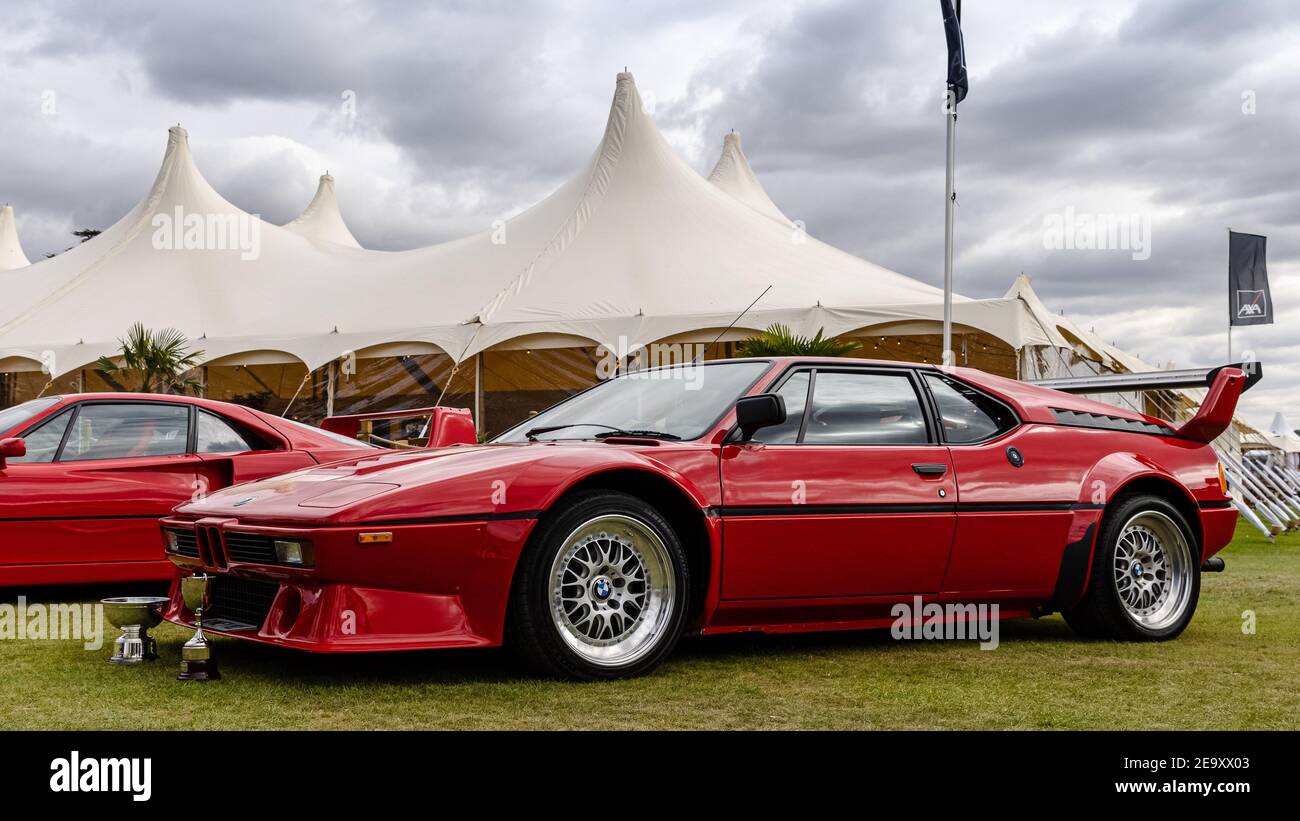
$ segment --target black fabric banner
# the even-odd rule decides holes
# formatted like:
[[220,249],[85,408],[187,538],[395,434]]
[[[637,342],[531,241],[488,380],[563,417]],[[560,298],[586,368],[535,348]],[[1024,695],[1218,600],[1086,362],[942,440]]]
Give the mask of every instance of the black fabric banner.
[[955,94],[953,104],[960,103],[968,95],[968,79],[964,49],[964,43],[958,14],[954,10],[951,0],[940,0],[947,42],[948,62],[947,85]]
[[1257,325],[1272,324],[1274,319],[1266,265],[1266,236],[1233,232],[1229,231],[1229,299],[1230,325]]

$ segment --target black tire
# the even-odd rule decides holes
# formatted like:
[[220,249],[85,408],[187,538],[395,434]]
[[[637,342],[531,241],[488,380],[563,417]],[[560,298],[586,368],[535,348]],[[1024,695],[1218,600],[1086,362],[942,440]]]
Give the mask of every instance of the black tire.
[[[1091,566],[1088,587],[1079,603],[1062,614],[1067,623],[1079,636],[1124,641],[1163,641],[1175,638],[1182,633],[1193,616],[1199,599],[1201,549],[1183,514],[1163,498],[1150,495],[1134,495],[1120,500],[1106,511]],[[1166,564],[1170,569],[1164,581],[1168,585],[1176,574],[1181,580],[1176,588],[1171,586],[1169,612],[1154,624],[1145,622],[1121,595],[1116,566],[1126,560],[1120,552],[1120,540],[1127,526],[1144,524],[1143,519],[1152,522],[1169,521],[1180,532],[1188,553],[1187,560],[1176,567],[1171,558],[1181,551],[1175,536],[1164,550],[1170,554]]]
[[[637,497],[614,491],[584,491],[565,499],[545,516],[522,554],[513,586],[507,624],[506,644],[523,663],[545,674],[577,680],[619,679],[640,676],[656,668],[672,651],[683,631],[690,594],[689,562],[676,531],[658,510]],[[553,568],[566,566],[556,559],[581,539],[571,539],[594,520],[613,516],[632,520],[656,538],[663,549],[658,566],[664,569],[662,583],[671,570],[671,595],[661,595],[662,609],[656,610],[654,624],[659,626],[634,656],[626,661],[594,661],[570,644],[583,644],[575,628],[563,635],[558,616],[553,615],[551,583]],[[564,588],[589,589],[575,583]],[[638,582],[632,581],[625,590],[632,591]],[[624,620],[629,605],[624,601]]]

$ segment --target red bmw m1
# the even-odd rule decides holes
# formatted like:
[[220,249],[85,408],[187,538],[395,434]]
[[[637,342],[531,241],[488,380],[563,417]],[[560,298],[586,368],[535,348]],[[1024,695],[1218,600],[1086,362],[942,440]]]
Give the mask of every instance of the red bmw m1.
[[[1225,429],[1247,380],[1240,368],[1216,369],[1200,412],[1180,427],[1138,413],[973,370],[870,361],[780,358],[732,360],[628,373],[580,393],[481,446],[470,441],[432,451],[375,453],[230,488],[183,506],[163,522],[164,545],[180,576],[208,574],[212,599],[203,628],[244,639],[312,651],[336,652],[509,645],[527,662],[547,673],[581,679],[624,677],[647,672],[663,661],[683,633],[778,632],[889,627],[898,603],[998,604],[1002,619],[1060,612],[1080,634],[1126,640],[1165,640],[1181,634],[1196,610],[1202,567],[1230,541],[1237,516],[1209,442]],[[193,625],[176,584],[165,617]]]

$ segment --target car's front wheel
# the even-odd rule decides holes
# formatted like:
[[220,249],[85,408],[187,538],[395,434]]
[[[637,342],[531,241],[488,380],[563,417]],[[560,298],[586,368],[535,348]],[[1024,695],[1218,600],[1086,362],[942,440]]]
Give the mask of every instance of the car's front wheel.
[[631,495],[610,491],[578,493],[548,514],[523,555],[513,589],[507,637],[510,646],[525,662],[548,673],[576,679],[624,678],[643,674],[657,666],[671,652],[682,631],[689,599],[689,565],[677,533],[655,508]]
[[1185,518],[1175,507],[1159,497],[1144,495],[1128,498],[1107,513],[1097,543],[1088,586],[1082,601],[1063,615],[1072,628],[1083,636],[1135,641],[1157,641],[1175,638],[1184,630],[1195,612],[1200,588],[1199,548]]

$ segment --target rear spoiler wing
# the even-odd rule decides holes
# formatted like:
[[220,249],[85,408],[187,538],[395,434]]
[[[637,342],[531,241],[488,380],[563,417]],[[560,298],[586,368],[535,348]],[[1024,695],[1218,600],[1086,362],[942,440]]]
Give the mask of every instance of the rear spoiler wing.
[[1246,374],[1240,368],[1225,366],[1214,370],[1208,393],[1194,416],[1178,429],[1177,436],[1205,443],[1213,441],[1230,426],[1239,398],[1249,385]]
[[365,442],[398,449],[438,448],[458,444],[476,444],[477,437],[471,411],[467,409],[438,406],[403,410],[327,417],[321,424],[321,429]]
[[1262,378],[1262,362],[1249,362],[1207,368],[1172,370],[1160,370],[1136,373],[1121,373],[1037,380],[1027,380],[1027,383],[1072,394],[1090,394],[1117,393],[1182,388],[1211,388],[1218,374],[1228,368],[1239,370],[1246,375],[1246,382],[1241,392],[1248,390]]
[[1030,384],[1076,394],[1099,393],[1116,393],[1181,388],[1198,388],[1209,389],[1196,414],[1175,432],[1179,437],[1207,443],[1215,439],[1230,426],[1240,395],[1262,379],[1262,363],[1252,362],[1207,368],[1103,375],[1034,381]]

